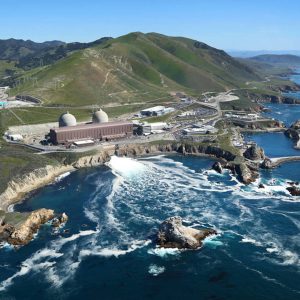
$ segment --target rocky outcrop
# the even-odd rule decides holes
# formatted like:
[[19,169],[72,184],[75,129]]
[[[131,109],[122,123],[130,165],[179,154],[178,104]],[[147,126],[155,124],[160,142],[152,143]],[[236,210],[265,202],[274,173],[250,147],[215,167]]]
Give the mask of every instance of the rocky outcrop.
[[286,188],[292,196],[300,196],[300,193],[299,182],[287,182],[290,186]]
[[15,226],[9,223],[5,223],[5,221],[1,224],[1,228],[0,230],[2,238],[6,240],[9,244],[16,245],[25,245],[29,243],[42,224],[43,224],[54,218],[54,211],[49,209],[41,209],[34,211],[27,217],[25,221],[20,224],[16,225]]
[[215,162],[212,167],[212,169],[216,171],[217,173],[222,174],[223,172],[223,168],[221,163],[219,162]]
[[300,148],[300,120],[298,120],[294,123],[293,123],[291,127],[285,131],[285,135],[293,140],[294,143],[296,148]]
[[84,156],[78,159],[78,160],[71,164],[72,166],[73,167],[77,169],[89,167],[93,167],[97,166],[102,165],[110,160],[110,158],[114,153],[114,147],[111,147],[113,148],[107,150],[101,151],[92,155]]
[[257,160],[263,160],[265,157],[264,150],[256,144],[252,145],[251,145],[243,154],[245,158],[256,161]]
[[264,94],[259,94],[249,93],[248,96],[251,99],[258,102],[263,103],[275,103],[294,104],[300,104],[300,100],[292,97],[285,96],[280,94],[276,95]]
[[265,169],[269,169],[273,168],[273,165],[271,159],[267,157],[265,157],[265,158],[261,164],[260,165],[261,168]]
[[300,196],[300,191],[299,187],[298,187],[294,185],[286,188],[292,196]]
[[244,162],[242,162],[240,163],[235,165],[235,170],[239,180],[240,181],[245,184],[249,184],[255,181],[259,176],[258,169],[255,167],[249,165]]
[[66,213],[62,213],[62,214],[52,219],[51,225],[54,227],[58,227],[62,225],[63,224],[65,224],[68,220],[68,215],[67,217]]
[[[52,225],[56,227],[68,221],[68,216],[64,213],[60,215],[56,216],[54,211],[50,209],[45,209],[43,208],[29,213],[25,213],[26,217],[24,217],[24,214],[18,213],[15,217],[14,221],[12,217],[8,218],[4,217],[1,221],[0,226],[0,240],[5,241],[12,245],[19,246],[28,244],[32,239],[34,235],[39,229],[42,225],[51,220],[52,220]],[[17,221],[21,218],[25,218],[20,221]],[[5,220],[8,219],[8,221]]]
[[167,248],[190,249],[196,249],[202,246],[202,243],[205,238],[211,235],[218,234],[214,229],[198,229],[187,227],[182,224],[182,219],[179,217],[171,217],[163,222],[160,226],[157,236],[157,243],[160,247]]

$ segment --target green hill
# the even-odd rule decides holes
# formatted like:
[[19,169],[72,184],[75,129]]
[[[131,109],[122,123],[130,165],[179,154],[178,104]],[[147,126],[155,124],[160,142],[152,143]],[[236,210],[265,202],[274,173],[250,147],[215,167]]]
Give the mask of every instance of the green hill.
[[300,56],[286,54],[284,55],[266,54],[265,55],[261,55],[249,58],[254,61],[272,64],[285,64],[289,65],[300,64]]
[[197,41],[180,37],[170,37],[154,33],[145,34],[141,33],[131,33],[95,46],[80,50],[49,66],[31,70],[21,77],[18,85],[14,88],[13,93],[26,93],[41,98],[47,104],[82,105],[116,103],[116,104],[155,101],[159,102],[168,96],[171,91],[186,91],[192,94],[198,95],[202,92],[209,91],[223,91],[238,87],[243,87],[246,81],[260,80],[259,76],[250,68],[229,56],[224,52]]

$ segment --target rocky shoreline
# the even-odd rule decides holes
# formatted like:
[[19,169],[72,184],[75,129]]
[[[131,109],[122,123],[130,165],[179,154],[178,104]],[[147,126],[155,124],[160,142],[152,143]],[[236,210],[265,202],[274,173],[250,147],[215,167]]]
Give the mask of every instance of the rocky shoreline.
[[120,146],[106,148],[92,155],[83,156],[75,161],[66,164],[62,163],[58,165],[54,166],[47,165],[45,168],[38,169],[19,178],[16,178],[9,183],[5,191],[0,196],[0,209],[7,212],[9,206],[18,202],[28,193],[44,186],[54,181],[56,177],[64,173],[78,169],[88,167],[92,167],[102,165],[109,161],[112,155],[134,157],[154,154],[169,153],[175,153],[185,155],[205,156],[220,159],[224,162],[228,162],[232,165],[238,166],[239,164],[244,165],[240,167],[235,167],[237,176],[241,178],[243,183],[249,183],[252,175],[251,168],[247,162],[235,163],[236,155],[217,146],[205,145],[198,145],[186,143],[174,142],[164,143],[157,144],[131,144]]
[[[9,183],[7,188],[0,196],[0,212],[7,213],[9,206],[19,202],[28,193],[54,181],[57,176],[67,172],[82,168],[99,166],[107,163],[112,155],[134,157],[138,157],[148,155],[175,153],[185,155],[205,156],[215,158],[219,160],[215,165],[214,169],[221,173],[224,168],[229,169],[243,184],[248,184],[255,181],[258,177],[258,170],[260,166],[259,161],[263,159],[264,155],[262,150],[255,146],[244,153],[244,157],[238,157],[234,154],[217,146],[198,144],[194,144],[175,142],[168,142],[164,142],[155,144],[129,144],[120,146],[110,147],[103,149],[92,155],[83,156],[72,162],[64,163],[54,166],[47,166],[44,168],[36,170],[19,178],[15,179]],[[24,239],[20,244],[26,244],[41,225],[55,217],[55,212],[45,212],[44,218],[40,218],[40,222],[38,226],[31,226],[27,218],[23,222],[31,233],[27,234],[28,238]],[[37,213],[35,210],[32,214]],[[4,225],[9,226],[6,222]],[[16,244],[19,242],[13,242]]]
[[295,148],[300,149],[300,120],[298,120],[292,124],[290,128],[289,128],[285,131],[285,135],[290,138],[294,142],[295,146]]
[[[16,213],[11,213],[2,215],[0,219],[0,241],[9,243],[14,246],[20,246],[28,244],[32,240],[34,236],[42,225],[50,221],[53,227],[57,227],[67,222],[68,218],[66,214],[56,215],[54,210],[42,208],[26,214]],[[13,223],[10,219],[14,218]]]

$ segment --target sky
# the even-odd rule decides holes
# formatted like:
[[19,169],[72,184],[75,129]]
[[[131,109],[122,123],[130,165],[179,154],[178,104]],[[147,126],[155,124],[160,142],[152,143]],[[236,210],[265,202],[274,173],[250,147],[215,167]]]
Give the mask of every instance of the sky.
[[184,36],[204,42],[214,47],[227,50],[300,50],[300,0],[149,0],[27,0],[0,0],[0,39],[14,38],[29,39],[39,42],[53,40],[88,42],[104,36],[117,37],[134,31],[147,32],[156,32],[173,36]]

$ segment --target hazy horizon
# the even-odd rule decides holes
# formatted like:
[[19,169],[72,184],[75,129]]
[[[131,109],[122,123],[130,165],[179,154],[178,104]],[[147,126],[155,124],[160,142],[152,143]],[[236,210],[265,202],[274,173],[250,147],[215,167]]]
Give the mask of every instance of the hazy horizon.
[[3,15],[0,20],[1,31],[0,39],[28,39],[38,42],[57,40],[68,42],[85,42],[92,41],[104,36],[117,37],[134,31],[149,32],[156,32],[172,36],[183,36],[198,40],[217,48],[229,51],[260,51],[265,48],[269,51],[288,51],[300,49],[300,40],[297,30],[300,26],[300,20],[298,16],[300,5],[299,1],[291,0],[282,10],[282,1],[276,0],[254,1],[238,1],[229,0],[203,1],[188,0],[183,2],[178,0],[166,1],[153,0],[149,3],[142,3],[136,0],[125,1],[115,0],[110,2],[93,0],[87,1],[79,0],[75,2],[70,0],[59,1],[55,0],[49,2],[33,0],[24,1],[12,0],[2,3],[2,11],[13,11],[13,13]]

